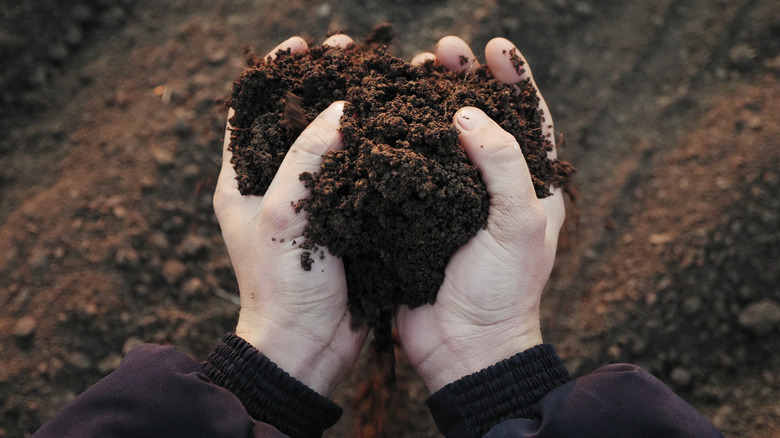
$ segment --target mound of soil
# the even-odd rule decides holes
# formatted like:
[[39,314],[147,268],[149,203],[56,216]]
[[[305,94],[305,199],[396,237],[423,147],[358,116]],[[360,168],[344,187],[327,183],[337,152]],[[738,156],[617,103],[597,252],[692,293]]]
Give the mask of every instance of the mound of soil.
[[[324,46],[312,47],[304,54],[281,53],[271,62],[255,58],[236,84],[228,104],[235,110],[230,145],[242,195],[264,195],[288,149],[305,126],[336,99],[348,101],[340,123],[344,149],[328,153],[318,173],[303,173],[300,178],[312,192],[309,198],[299,200],[295,209],[309,214],[301,262],[305,270],[316,269],[316,257],[325,248],[344,260],[349,289],[349,306],[356,323],[375,321],[382,312],[402,303],[414,307],[434,302],[450,256],[486,223],[490,201],[478,172],[458,144],[458,132],[451,121],[456,111],[463,106],[479,107],[517,139],[529,165],[538,197],[548,196],[550,186],[567,182],[571,167],[546,158],[552,144],[541,135],[543,120],[534,86],[527,80],[514,86],[496,81],[485,66],[466,73],[455,73],[430,62],[419,68],[387,53],[385,45],[362,44],[343,49]],[[516,68],[521,69],[523,64],[517,56]]]

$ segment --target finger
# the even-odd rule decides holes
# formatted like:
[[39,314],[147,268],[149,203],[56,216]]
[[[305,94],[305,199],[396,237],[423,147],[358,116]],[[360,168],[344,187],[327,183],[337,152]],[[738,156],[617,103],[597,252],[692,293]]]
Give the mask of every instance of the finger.
[[[222,164],[213,200],[214,208],[223,230],[235,221],[228,220],[228,216],[233,217],[254,217],[258,211],[262,201],[262,197],[254,196],[242,196],[238,190],[238,184],[235,170],[231,162],[232,154],[229,148],[230,142],[230,135],[232,127],[229,121],[234,115],[234,110],[229,108],[225,133],[223,143]],[[308,48],[306,42],[300,37],[295,36],[288,39],[278,45],[267,54],[265,58],[268,61],[275,59],[278,52],[288,50],[292,53],[305,52]]]
[[282,232],[288,235],[301,235],[306,225],[306,216],[296,214],[291,204],[308,196],[309,191],[299,179],[299,175],[305,172],[316,173],[323,161],[323,156],[329,151],[341,148],[341,135],[338,130],[345,102],[339,101],[332,104],[315,118],[304,130],[288,151],[265,195],[262,208],[265,213],[273,213],[270,226],[275,230]]
[[[222,166],[218,183],[223,185],[227,188],[237,188],[236,174],[231,162],[232,154],[229,149],[231,128],[230,120],[236,112],[230,107],[228,111],[226,129],[223,143]],[[278,45],[266,55],[266,59],[275,59],[277,51],[290,49],[292,53],[302,52],[308,49],[306,42],[301,37],[292,37]]]
[[259,210],[263,197],[253,196],[242,196],[238,189],[238,183],[235,170],[231,162],[232,154],[229,148],[231,127],[229,121],[234,112],[232,108],[228,112],[228,119],[223,144],[222,164],[213,199],[213,207],[224,233],[230,233],[234,227],[240,228],[241,218],[254,217]]
[[324,46],[329,46],[344,49],[353,44],[354,44],[354,40],[347,35],[343,34],[336,34],[327,38],[322,44]]
[[235,111],[229,107],[226,126],[223,143],[222,160],[222,164],[218,182],[218,184],[224,184],[233,188],[237,188],[236,174],[231,162],[232,157],[232,153],[229,148],[232,127],[229,120],[233,117]]
[[[222,184],[226,187],[232,187],[237,188],[236,173],[231,163],[232,155],[229,149],[231,128],[230,120],[236,112],[230,107],[228,111],[226,129],[223,143],[222,166],[218,184]],[[306,42],[300,37],[295,36],[288,39],[278,45],[266,55],[266,59],[275,59],[277,51],[290,49],[292,53],[305,52],[308,48]]]
[[489,68],[494,77],[500,81],[506,83],[516,83],[529,78],[533,80],[531,72],[527,65],[527,61],[511,41],[504,38],[494,38],[487,43],[485,50],[485,58]]
[[[556,144],[554,132],[554,124],[547,105],[534,80],[531,70],[522,54],[511,41],[503,38],[494,38],[486,44],[485,54],[487,65],[494,76],[500,81],[513,84],[530,78],[539,98],[539,106],[542,113],[542,133],[552,146],[552,150],[548,152],[548,158],[556,159]],[[556,238],[565,218],[565,209],[561,188],[552,188],[552,195],[540,200],[548,216],[548,234],[553,232]]]
[[474,54],[468,44],[460,38],[455,36],[447,36],[439,40],[436,47],[435,54],[437,61],[450,70],[457,72],[466,70],[470,71],[477,68],[479,64]]
[[542,133],[552,146],[552,150],[548,152],[548,156],[551,160],[556,158],[554,127],[553,121],[546,102],[541,94],[526,60],[521,53],[512,42],[504,38],[494,38],[485,47],[485,56],[488,67],[495,78],[502,82],[513,84],[524,80],[529,79],[536,90],[542,115]]
[[[514,44],[503,38],[495,38],[487,44],[485,52],[486,61],[490,70],[498,80],[508,83],[516,83],[526,79],[530,79],[537,93],[539,100],[539,106],[542,113],[542,133],[552,146],[552,150],[548,152],[548,158],[552,159],[556,158],[554,131],[554,125],[548,107],[535,82],[531,71],[526,60]],[[548,218],[546,234],[551,246],[556,244],[559,231],[565,218],[565,210],[561,188],[552,188],[552,195],[539,200]]]
[[433,53],[429,52],[424,52],[416,55],[411,61],[411,65],[416,66],[423,66],[426,62],[431,61],[436,62],[436,57]]
[[491,198],[491,205],[495,201],[517,203],[527,203],[531,200],[536,200],[535,192],[525,159],[514,136],[505,131],[482,111],[474,107],[463,107],[455,114],[454,121],[460,130],[459,140],[471,162],[478,168]]
[[548,237],[554,241],[553,245],[557,245],[557,240],[558,234],[565,220],[565,205],[561,188],[553,188],[552,195],[539,200],[547,215],[548,221],[546,233]]
[[278,45],[267,54],[265,58],[266,61],[271,61],[275,59],[279,51],[285,51],[289,49],[291,53],[302,53],[308,51],[308,46],[304,39],[298,36],[294,36],[286,40]]

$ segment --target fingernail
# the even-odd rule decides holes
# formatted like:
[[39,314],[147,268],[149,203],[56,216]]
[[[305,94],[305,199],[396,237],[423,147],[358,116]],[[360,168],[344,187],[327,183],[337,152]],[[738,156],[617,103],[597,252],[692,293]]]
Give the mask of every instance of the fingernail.
[[459,110],[456,116],[456,120],[459,126],[468,131],[474,131],[488,124],[492,121],[484,112],[476,108],[471,107],[467,107]]
[[321,114],[322,117],[329,122],[336,125],[340,125],[340,119],[343,113],[345,101],[336,101]]

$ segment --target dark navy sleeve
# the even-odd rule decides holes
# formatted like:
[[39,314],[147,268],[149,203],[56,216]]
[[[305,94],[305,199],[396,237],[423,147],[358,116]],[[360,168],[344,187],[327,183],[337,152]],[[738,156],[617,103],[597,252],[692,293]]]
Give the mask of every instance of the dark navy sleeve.
[[237,336],[229,334],[219,343],[206,362],[200,364],[173,348],[147,344],[134,349],[124,359],[118,369],[80,395],[32,436],[36,438],[51,437],[137,437],[144,436],[167,437],[248,437],[319,436],[342,415],[339,407],[288,375],[250,345]]
[[447,437],[598,437],[602,438],[615,437],[723,437],[713,425],[656,378],[635,365],[619,364],[603,367],[591,374],[575,380],[571,379],[551,346],[540,345],[479,372],[465,377],[444,387],[429,398],[428,405],[441,432]]

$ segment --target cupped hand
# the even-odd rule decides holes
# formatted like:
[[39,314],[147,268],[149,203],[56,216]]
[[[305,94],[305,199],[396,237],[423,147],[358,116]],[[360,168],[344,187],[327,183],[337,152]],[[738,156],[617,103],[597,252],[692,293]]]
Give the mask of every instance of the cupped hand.
[[[490,207],[487,225],[453,255],[446,268],[444,282],[439,290],[435,304],[411,309],[403,305],[397,312],[398,334],[407,356],[432,393],[457,379],[485,368],[542,342],[539,313],[541,294],[553,266],[559,233],[565,214],[561,189],[553,188],[553,195],[540,200],[536,197],[527,165],[516,140],[478,108],[466,107],[455,113],[454,122],[460,132],[459,140],[470,160],[479,170],[490,197]],[[488,42],[485,51],[485,59],[490,70],[497,79],[507,83],[515,83],[532,77],[525,61],[512,43],[501,37]],[[431,59],[453,70],[460,71],[478,67],[478,61],[467,44],[457,37],[444,37],[437,45],[436,53],[423,53],[412,60],[415,65]],[[555,158],[553,124],[544,100],[539,93],[540,108],[543,113],[543,133],[554,146],[549,158]],[[523,61],[523,68],[516,68],[517,60]]]
[[[328,395],[336,385],[353,367],[366,337],[366,329],[353,332],[348,311],[346,280],[342,260],[325,252],[322,259],[318,254],[310,271],[305,271],[301,265],[303,233],[308,221],[305,213],[296,213],[293,204],[309,195],[299,177],[302,172],[317,172],[326,152],[340,148],[339,120],[343,110],[343,102],[335,102],[312,121],[290,148],[264,197],[242,196],[239,191],[229,149],[230,129],[228,125],[223,148],[223,162],[214,198],[214,206],[237,278],[241,299],[241,307],[236,333],[267,356],[285,371],[322,395]],[[304,39],[293,37],[276,47],[265,59],[271,63],[279,49],[302,53],[308,49]],[[345,35],[333,35],[324,44],[344,47],[353,41]]]

